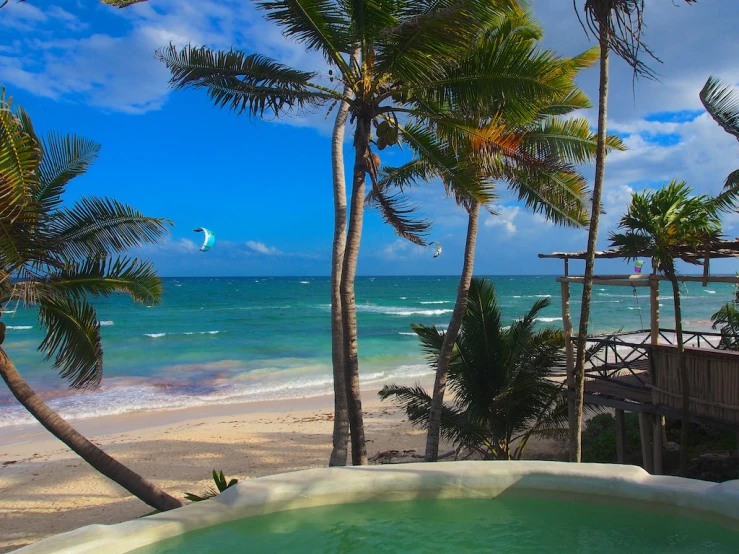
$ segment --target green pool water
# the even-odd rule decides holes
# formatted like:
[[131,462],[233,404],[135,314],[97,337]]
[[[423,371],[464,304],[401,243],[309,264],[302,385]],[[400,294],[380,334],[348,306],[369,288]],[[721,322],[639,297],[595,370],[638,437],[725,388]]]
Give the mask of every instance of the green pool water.
[[492,500],[475,499],[349,504],[295,510],[248,518],[189,533],[136,550],[137,554],[191,553],[238,553],[317,552],[338,553],[361,552],[371,553],[472,552],[520,553],[564,552],[637,554],[678,553],[739,553],[739,529],[721,525],[706,518],[696,519],[665,513],[652,506],[647,509],[621,507],[581,501],[573,502],[540,498],[506,497]]

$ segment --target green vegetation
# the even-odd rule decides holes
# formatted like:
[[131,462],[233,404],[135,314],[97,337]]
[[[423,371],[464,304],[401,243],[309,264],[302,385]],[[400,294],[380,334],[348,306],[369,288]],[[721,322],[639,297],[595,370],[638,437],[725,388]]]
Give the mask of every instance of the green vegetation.
[[[0,276],[0,306],[38,307],[39,323],[47,333],[38,348],[74,389],[98,386],[103,372],[103,352],[98,317],[90,299],[122,292],[145,304],[157,303],[161,296],[161,282],[150,263],[120,256],[129,248],[155,242],[166,232],[170,221],[145,216],[129,206],[110,198],[82,198],[70,206],[62,205],[62,197],[70,180],[84,173],[96,159],[100,145],[78,136],[52,133],[42,138],[36,135],[29,115],[21,108],[12,109],[4,88],[0,94]],[[4,350],[0,347],[0,374],[13,395],[43,426],[95,468],[147,503],[161,511],[178,507],[181,503],[112,458],[86,439],[46,405],[28,385]],[[4,339],[5,324],[0,322],[0,336]]]
[[207,489],[202,495],[197,495],[193,493],[186,493],[185,498],[193,502],[198,502],[212,498],[238,483],[238,479],[231,479],[227,481],[222,471],[218,472],[214,469],[212,472],[212,477],[217,489],[211,488]]
[[[564,388],[559,382],[552,380],[555,370],[562,368],[564,336],[561,331],[550,328],[535,330],[537,314],[549,305],[549,299],[538,300],[523,317],[504,326],[492,283],[485,279],[473,279],[458,338],[455,343],[449,368],[449,385],[454,397],[453,402],[442,407],[441,434],[460,448],[467,448],[477,451],[486,459],[520,459],[530,437],[536,433],[561,430],[567,419],[567,406]],[[427,429],[432,398],[419,386],[387,385],[379,394],[383,400],[391,398],[403,407],[412,423]],[[445,334],[433,326],[413,325],[431,365],[437,366]]]

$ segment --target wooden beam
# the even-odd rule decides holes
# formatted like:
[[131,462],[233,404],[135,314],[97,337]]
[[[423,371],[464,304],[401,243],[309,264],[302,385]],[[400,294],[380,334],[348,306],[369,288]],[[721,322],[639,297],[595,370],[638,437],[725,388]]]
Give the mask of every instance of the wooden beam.
[[[565,338],[566,370],[566,380],[569,391],[575,388],[574,371],[574,352],[572,340],[572,325],[570,307],[570,290],[569,283],[561,282],[561,311]],[[576,423],[576,417],[575,400],[573,396],[568,399],[568,424],[570,429],[574,428]]]
[[645,413],[639,413],[640,440],[641,444],[643,466],[645,470],[651,474],[654,473],[654,469],[651,440],[651,432],[652,428],[650,420],[649,414]]
[[659,333],[659,280],[652,280],[650,283],[650,341],[652,345],[658,345],[660,336]]
[[656,414],[652,414],[651,418],[653,421],[653,431],[652,435],[653,453],[653,466],[654,474],[659,475],[663,474],[663,462],[662,427],[661,425],[662,417]]
[[619,409],[615,410],[616,434],[617,456],[617,463],[621,464],[625,464],[626,427],[625,429],[625,414],[623,410]]
[[[648,286],[648,281],[668,281],[667,278],[661,275],[627,275],[600,275],[594,276],[593,282],[599,284],[615,285],[638,286]],[[739,277],[733,276],[710,276],[707,283],[722,283],[739,284]],[[583,283],[584,276],[567,276],[556,278],[557,282]],[[677,277],[678,282],[703,282],[703,277],[699,276],[692,276],[682,275]]]

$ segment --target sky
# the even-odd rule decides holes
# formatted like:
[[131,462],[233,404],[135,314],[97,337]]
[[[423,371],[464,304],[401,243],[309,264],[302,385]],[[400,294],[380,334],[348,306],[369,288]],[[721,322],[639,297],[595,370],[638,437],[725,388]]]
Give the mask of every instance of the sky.
[[[302,116],[264,121],[213,107],[202,91],[170,91],[168,70],[153,56],[156,49],[171,43],[258,52],[297,68],[326,72],[322,57],[287,39],[246,0],[153,0],[118,11],[95,0],[29,0],[0,9],[0,83],[30,114],[40,134],[52,130],[84,136],[103,145],[99,158],[86,174],[69,183],[66,199],[70,202],[82,196],[109,196],[128,203],[145,214],[174,221],[169,237],[136,253],[153,260],[162,276],[329,275],[333,226],[330,143],[333,115],[320,108]],[[629,150],[608,155],[598,247],[607,248],[607,238],[628,206],[632,192],[656,187],[672,179],[685,180],[700,193],[717,194],[728,174],[739,166],[739,144],[705,113],[697,95],[710,74],[739,85],[739,3],[735,0],[702,0],[695,6],[676,0],[647,0],[645,41],[663,62],[651,64],[660,80],[632,82],[631,68],[612,55],[608,130],[621,136]],[[367,211],[358,265],[358,275],[454,275],[461,271],[467,214],[446,196],[439,182],[417,188],[412,199],[434,224],[429,239],[443,244],[443,254],[434,260],[435,247],[421,248],[398,238],[374,211]],[[562,260],[540,260],[537,253],[585,250],[588,231],[558,228],[519,205],[503,189],[494,211],[481,216],[475,274],[561,274]],[[596,44],[583,30],[569,0],[531,0],[533,10],[544,29],[543,46],[565,56],[575,55]],[[582,71],[577,82],[597,103],[598,66]],[[630,272],[631,264],[618,260],[601,260],[595,265],[598,273]],[[200,253],[198,227],[213,229],[217,245],[208,253]],[[390,147],[381,153],[383,164],[401,164],[407,154]],[[712,273],[734,273],[739,267],[735,260],[713,261]],[[739,234],[739,215],[732,214],[725,219],[724,233],[732,238]],[[597,109],[582,112],[595,130]],[[581,168],[592,185],[593,167]],[[347,139],[344,156],[349,161],[351,144]],[[570,272],[583,271],[575,263]]]

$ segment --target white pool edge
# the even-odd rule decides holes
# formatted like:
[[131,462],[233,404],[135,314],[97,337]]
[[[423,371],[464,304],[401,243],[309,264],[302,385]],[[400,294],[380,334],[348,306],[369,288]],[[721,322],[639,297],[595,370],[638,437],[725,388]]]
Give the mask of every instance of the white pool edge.
[[739,480],[720,484],[668,476],[652,476],[640,467],[608,464],[576,464],[542,461],[507,461],[491,462],[465,461],[430,464],[424,463],[337,468],[322,468],[269,476],[241,482],[212,500],[188,505],[180,509],[114,525],[92,525],[45,539],[16,551],[25,554],[44,554],[123,553],[191,531],[246,517],[285,510],[344,503],[411,500],[417,498],[493,498],[506,491],[543,494],[560,493],[596,496],[620,502],[647,502],[714,516],[739,524]]

